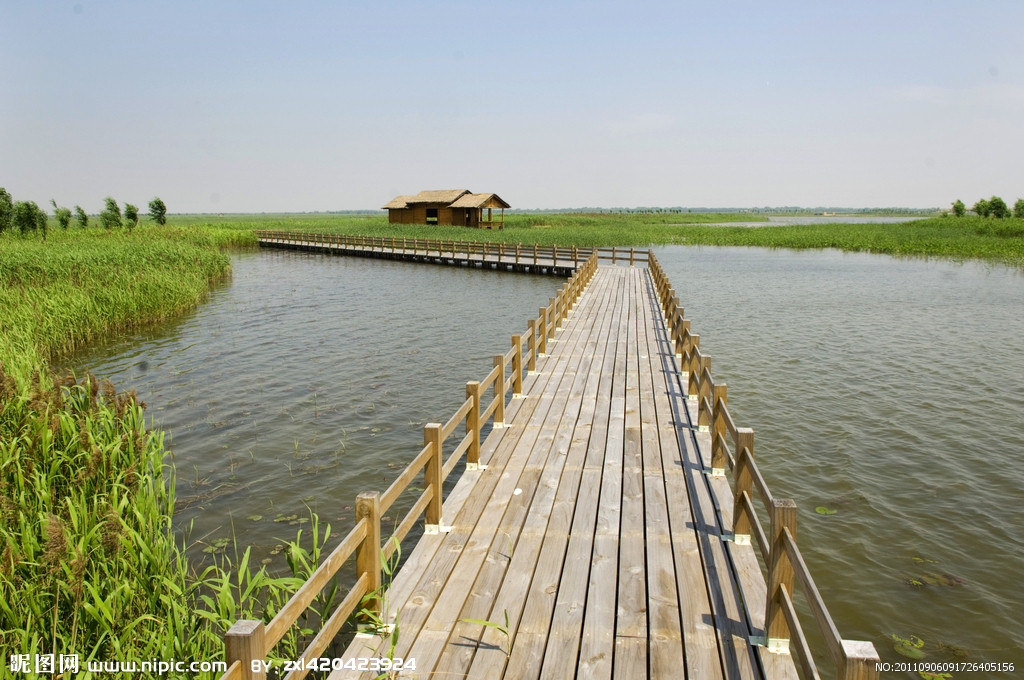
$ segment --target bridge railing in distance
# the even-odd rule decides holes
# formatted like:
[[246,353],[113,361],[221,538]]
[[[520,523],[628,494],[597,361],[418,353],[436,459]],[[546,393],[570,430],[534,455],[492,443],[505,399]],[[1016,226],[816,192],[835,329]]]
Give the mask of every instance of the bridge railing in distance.
[[[711,440],[711,476],[725,476],[727,468],[732,474],[734,505],[732,514],[734,543],[739,546],[755,544],[766,567],[764,577],[767,588],[764,618],[765,645],[770,652],[793,653],[801,676],[804,680],[820,677],[793,601],[794,587],[798,584],[837,670],[838,680],[876,680],[879,658],[872,642],[842,640],[796,543],[797,506],[793,500],[776,498],[768,487],[758,468],[754,455],[754,433],[752,429],[737,427],[728,409],[726,384],[715,382],[710,373],[711,358],[700,350],[698,335],[692,333],[682,306],[652,251],[648,266],[657,289],[681,373],[686,376],[687,399],[697,402],[699,431],[709,432]],[[769,530],[767,534],[754,507],[754,496],[760,499],[769,520]]]
[[609,261],[613,264],[647,264],[648,251],[638,250],[634,247],[616,247],[600,248],[569,246],[541,246],[537,244],[480,242],[445,239],[427,239],[415,237],[378,237],[336,234],[311,233],[265,230],[255,230],[258,239],[297,245],[321,245],[388,253],[418,254],[456,259],[487,259],[503,264],[546,264],[550,261],[552,266],[577,267],[588,259],[595,250],[600,261]]
[[[335,579],[341,567],[354,557],[358,576],[348,593],[332,612],[321,612],[324,619],[321,629],[307,647],[285,680],[298,680],[307,676],[306,664],[320,657],[358,607],[383,617],[382,566],[423,516],[425,535],[447,531],[442,513],[443,483],[465,455],[466,471],[480,470],[481,430],[490,422],[493,430],[504,426],[506,401],[522,393],[524,375],[535,370],[538,356],[545,355],[547,342],[561,326],[598,268],[598,254],[592,251],[544,308],[540,308],[538,318],[528,320],[527,335],[513,334],[510,351],[493,356],[493,368],[482,381],[467,382],[465,400],[445,424],[431,423],[424,426],[424,447],[383,493],[365,492],[356,496],[356,525],[268,624],[251,620],[237,621],[225,635],[225,657],[229,669],[219,680],[265,680],[265,663],[254,670],[254,661],[263,661],[307,610],[319,593]],[[422,490],[394,531],[382,544],[381,518],[418,478],[422,480]],[[445,443],[463,424],[465,433],[445,460],[443,453]],[[308,238],[289,232],[281,238]],[[341,241],[352,237],[328,235]],[[391,247],[391,240],[385,240],[382,247]]]

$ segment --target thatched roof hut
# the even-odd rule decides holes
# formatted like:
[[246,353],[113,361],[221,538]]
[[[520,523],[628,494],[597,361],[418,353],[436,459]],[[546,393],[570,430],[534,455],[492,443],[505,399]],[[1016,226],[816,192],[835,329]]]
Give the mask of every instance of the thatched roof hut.
[[[420,192],[413,196],[398,196],[383,206],[389,213],[389,224],[429,224],[452,225],[472,227],[503,228],[504,220],[504,210],[511,206],[494,193],[475,194],[465,190],[429,190]],[[501,210],[500,221],[494,221],[493,212],[496,208]],[[483,210],[487,210],[487,215],[485,220]]]

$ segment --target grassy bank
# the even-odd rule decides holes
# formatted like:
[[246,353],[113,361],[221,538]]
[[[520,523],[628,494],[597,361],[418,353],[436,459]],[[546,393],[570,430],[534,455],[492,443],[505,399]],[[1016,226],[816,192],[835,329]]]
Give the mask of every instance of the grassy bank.
[[[219,250],[215,236],[193,229],[170,234],[140,229],[133,233],[96,231],[56,233],[47,241],[11,237],[0,239],[0,335],[4,340],[0,356],[11,371],[15,366],[32,367],[59,354],[68,352],[102,335],[144,323],[158,321],[195,306],[206,294],[210,281],[229,272],[229,258]],[[224,231],[232,240],[244,232]]]
[[747,246],[802,249],[827,248],[888,254],[999,261],[1014,266],[1024,266],[1024,220],[965,217],[934,218],[898,223],[865,224],[841,223],[786,225],[758,227],[732,226],[730,222],[758,221],[762,217],[754,214],[636,213],[593,213],[511,214],[507,216],[505,230],[472,230],[453,226],[390,225],[382,215],[290,215],[174,216],[174,223],[229,230],[275,229],[374,236],[403,236],[548,245],[610,246],[689,245]]
[[903,256],[922,256],[955,259],[981,259],[1001,262],[1013,266],[1024,266],[1024,219],[1011,218],[998,220],[976,217],[946,217],[891,224],[830,224],[762,227],[757,228],[688,226],[673,239],[672,243],[699,245],[748,246],[801,249],[834,248],[849,251],[862,251]]
[[714,224],[762,219],[759,215],[714,213],[575,213],[507,214],[504,230],[470,229],[455,226],[393,225],[388,223],[386,214],[374,215],[279,215],[173,216],[170,223],[210,228],[247,230],[268,229],[374,236],[407,236],[462,240],[519,242],[538,245],[621,246],[670,243],[683,224]]
[[[173,471],[160,433],[146,429],[142,405],[133,393],[117,394],[112,385],[92,377],[53,376],[48,368],[51,359],[105,334],[168,317],[195,306],[206,294],[210,281],[229,273],[229,261],[221,246],[252,244],[252,234],[238,229],[150,228],[133,231],[51,231],[47,242],[7,234],[0,238],[0,646],[10,654],[78,654],[83,678],[89,660],[221,659],[223,630],[237,619],[272,615],[296,584],[296,577],[271,578],[264,569],[249,569],[247,550],[236,557],[236,565],[223,563],[192,574],[170,530],[174,499]],[[300,578],[313,559],[296,544],[291,547]]]

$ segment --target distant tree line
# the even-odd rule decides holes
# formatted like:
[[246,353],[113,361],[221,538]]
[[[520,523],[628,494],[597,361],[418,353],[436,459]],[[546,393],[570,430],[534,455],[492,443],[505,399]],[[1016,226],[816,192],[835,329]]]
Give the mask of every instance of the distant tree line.
[[[47,234],[49,215],[33,201],[15,201],[5,187],[0,187],[0,234],[10,230],[23,236],[40,233],[44,242]],[[123,211],[114,198],[106,197],[104,210],[99,214],[99,223],[104,229],[126,228],[130,231],[139,223],[139,212],[137,206],[125,202]],[[58,206],[55,200],[51,199],[55,220],[60,228],[66,230],[70,228],[74,216],[75,225],[83,229],[89,227],[89,216],[81,206],[76,205],[73,212],[68,208]],[[166,225],[167,208],[163,201],[157,197],[150,201],[148,217],[158,225]]]
[[[993,196],[988,199],[978,199],[970,209],[981,217],[991,217],[1000,219],[1012,216],[1016,218],[1024,218],[1024,199],[1018,199],[1014,204],[1012,212],[1003,199],[997,196]],[[967,209],[963,201],[959,199],[952,204],[952,211],[955,216],[962,217],[966,214]]]

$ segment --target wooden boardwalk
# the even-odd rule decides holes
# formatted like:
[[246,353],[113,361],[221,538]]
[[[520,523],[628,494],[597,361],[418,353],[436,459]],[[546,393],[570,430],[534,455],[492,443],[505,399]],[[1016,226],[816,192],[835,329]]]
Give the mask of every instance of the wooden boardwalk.
[[[711,377],[710,364],[653,252],[641,254],[648,267],[598,266],[599,259],[625,260],[618,251],[593,249],[523,335],[512,335],[512,350],[494,357],[494,368],[483,381],[466,383],[466,400],[447,423],[424,426],[424,447],[383,493],[365,492],[356,499],[356,524],[270,622],[239,620],[225,635],[226,680],[264,680],[264,661],[325,589],[331,589],[343,564],[355,558],[357,579],[332,611],[316,614],[323,624],[286,677],[299,680],[313,669],[330,672],[330,679],[387,677],[559,679],[684,678],[714,680],[815,678],[824,651],[838,680],[874,680],[879,657],[871,643],[841,639],[796,543],[796,503],[774,496],[757,469],[752,429],[737,427],[727,407],[726,386]],[[382,562],[397,559],[398,546],[423,517],[425,530],[397,573],[382,579]],[[338,657],[324,657],[352,615],[371,625]],[[382,535],[382,517],[404,493],[418,494],[392,536]],[[285,242],[328,246],[346,238],[372,248],[374,238],[293,235]],[[497,245],[434,241],[421,247],[484,255]],[[808,642],[801,618],[813,620],[820,641],[817,655]],[[809,614],[799,615],[792,599],[799,588]],[[444,480],[455,471],[459,478],[445,497]],[[455,444],[452,434],[464,423],[466,435]],[[398,238],[380,247],[398,251]]]
[[398,260],[413,262],[520,272],[568,277],[594,251],[598,252],[600,259],[631,264],[646,263],[647,252],[628,248],[583,248],[412,238],[351,236],[338,234],[310,234],[264,230],[258,230],[256,234],[260,247],[297,250],[328,254]]
[[[481,449],[482,470],[465,472],[444,505],[443,522],[451,531],[422,537],[391,585],[386,601],[387,614],[401,632],[394,657],[415,658],[417,677],[458,678],[763,678],[761,656],[748,639],[763,632],[750,627],[722,535],[715,499],[706,480],[709,462],[701,451],[653,283],[647,269],[602,266],[524,387],[524,398],[513,400],[505,427],[493,431]],[[379,638],[358,636],[345,658],[370,657],[382,646]],[[790,658],[769,655],[768,664],[793,667]],[[466,619],[489,621],[508,628],[507,633]],[[339,670],[331,678],[375,676]]]

